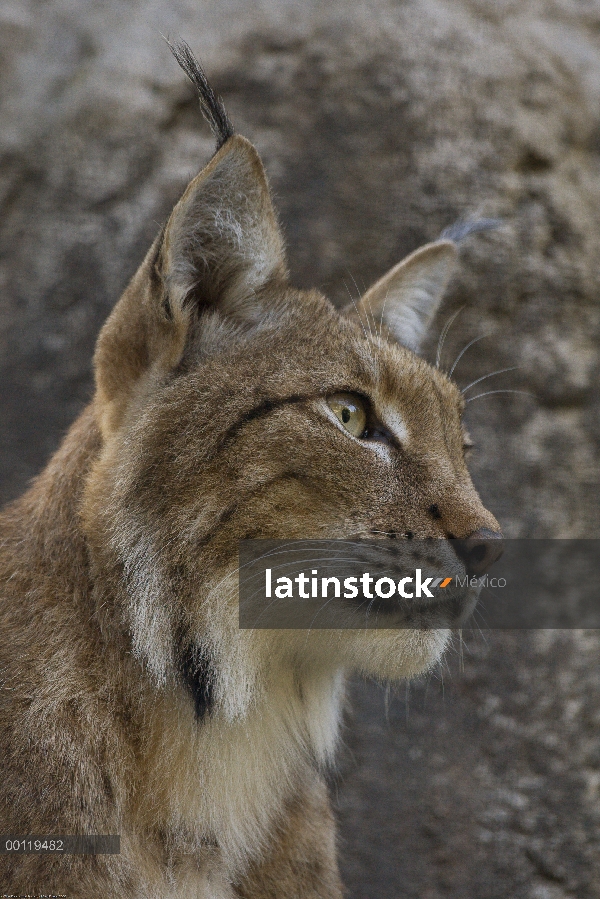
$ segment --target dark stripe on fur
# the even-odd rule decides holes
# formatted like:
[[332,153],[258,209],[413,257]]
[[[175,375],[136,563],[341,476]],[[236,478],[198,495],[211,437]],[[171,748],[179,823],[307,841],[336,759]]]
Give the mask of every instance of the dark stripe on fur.
[[179,665],[182,677],[194,700],[196,715],[199,720],[203,720],[205,716],[210,714],[214,706],[214,684],[213,667],[206,649],[190,646],[180,653]]
[[234,133],[234,129],[225,109],[223,102],[214,92],[207,79],[206,74],[187,43],[182,40],[174,44],[166,39],[172,53],[176,60],[196,89],[202,114],[207,121],[217,141],[217,151]]
[[292,396],[276,399],[266,399],[251,409],[245,412],[233,423],[228,428],[220,439],[216,448],[211,454],[211,458],[217,455],[225,449],[237,436],[240,431],[248,424],[254,421],[267,416],[272,412],[287,405],[294,404],[315,398],[311,396],[304,396],[294,395]]
[[[246,500],[282,481],[295,481],[309,489],[314,486],[313,479],[305,473],[289,470],[277,475],[258,484],[242,493],[239,499],[221,512],[217,519],[203,535],[198,540],[196,544],[198,550],[203,549],[218,535],[222,527],[226,525],[236,514]],[[261,537],[260,533],[256,531],[255,538]]]

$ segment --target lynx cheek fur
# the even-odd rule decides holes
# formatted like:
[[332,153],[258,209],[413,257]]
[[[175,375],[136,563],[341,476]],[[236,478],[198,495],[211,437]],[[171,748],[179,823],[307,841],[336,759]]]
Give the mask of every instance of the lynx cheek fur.
[[[500,536],[497,521],[482,505],[465,468],[461,394],[446,376],[415,355],[457,261],[454,242],[443,239],[418,250],[383,277],[348,314],[339,313],[319,292],[297,291],[288,284],[283,246],[261,161],[251,143],[236,134],[185,44],[173,51],[199,91],[201,105],[217,136],[218,152],[188,187],[100,334],[95,357],[96,395],[32,488],[0,517],[0,653],[2,777],[0,785],[0,831],[18,834],[121,834],[121,854],[100,856],[0,855],[0,886],[8,893],[63,893],[71,899],[224,899],[228,897],[342,897],[335,856],[334,826],[322,772],[334,753],[347,670],[398,680],[421,671],[441,657],[449,632],[435,629],[313,632],[239,630],[235,589],[238,542],[243,537],[342,537],[373,534],[459,539],[467,569],[477,549],[480,572],[498,555],[481,537]],[[353,396],[366,417],[364,431],[354,435],[332,411],[331,396]]]

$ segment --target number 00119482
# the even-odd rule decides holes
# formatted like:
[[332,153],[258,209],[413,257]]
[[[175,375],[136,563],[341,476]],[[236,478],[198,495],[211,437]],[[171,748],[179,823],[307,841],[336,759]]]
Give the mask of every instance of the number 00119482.
[[41,839],[21,838],[8,838],[0,840],[0,852],[36,853],[43,852],[64,852],[64,840],[60,839],[49,839],[45,838]]

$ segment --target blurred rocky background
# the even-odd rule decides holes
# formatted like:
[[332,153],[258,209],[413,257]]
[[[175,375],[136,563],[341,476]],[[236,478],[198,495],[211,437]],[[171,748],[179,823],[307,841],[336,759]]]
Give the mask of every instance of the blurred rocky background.
[[[333,0],[256,0],[2,0],[0,18],[0,499],[11,500],[41,467],[92,392],[91,357],[98,330],[187,181],[210,157],[213,145],[190,88],[159,35],[185,38],[203,61],[238,130],[256,143],[268,170],[287,238],[292,278],[300,286],[319,286],[338,304],[347,302],[406,254],[457,220],[486,216],[503,220],[497,231],[465,239],[460,269],[441,312],[428,356],[449,316],[464,306],[446,338],[441,361],[447,370],[470,341],[453,374],[462,388],[493,371],[519,366],[470,388],[467,397],[502,388],[530,393],[491,394],[468,405],[467,422],[477,447],[473,462],[475,482],[509,537],[598,537],[600,429],[600,0]],[[374,684],[355,683],[339,776],[331,783],[341,827],[342,868],[350,899],[554,899],[600,897],[600,642],[595,632],[536,632],[469,634],[431,677],[391,694]]]

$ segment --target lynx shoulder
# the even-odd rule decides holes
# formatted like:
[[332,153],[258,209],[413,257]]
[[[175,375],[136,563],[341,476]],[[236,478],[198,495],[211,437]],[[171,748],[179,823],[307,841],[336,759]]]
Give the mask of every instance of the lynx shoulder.
[[0,516],[0,740],[3,756],[0,790],[0,832],[15,834],[119,834],[119,855],[0,854],[0,884],[11,894],[65,894],[71,899],[165,897],[342,897],[335,855],[335,831],[323,774],[334,755],[347,671],[394,679],[409,677],[440,659],[449,630],[241,630],[235,589],[240,538],[370,537],[459,539],[461,566],[483,571],[497,556],[499,525],[477,496],[464,462],[463,403],[455,384],[417,354],[457,262],[456,242],[445,238],[419,249],[381,278],[350,311],[340,312],[318,291],[299,291],[289,283],[283,242],[259,153],[233,127],[186,45],[173,51],[198,90],[202,108],[217,138],[217,152],[186,189],[100,334],[95,355],[96,394],[32,488]]

